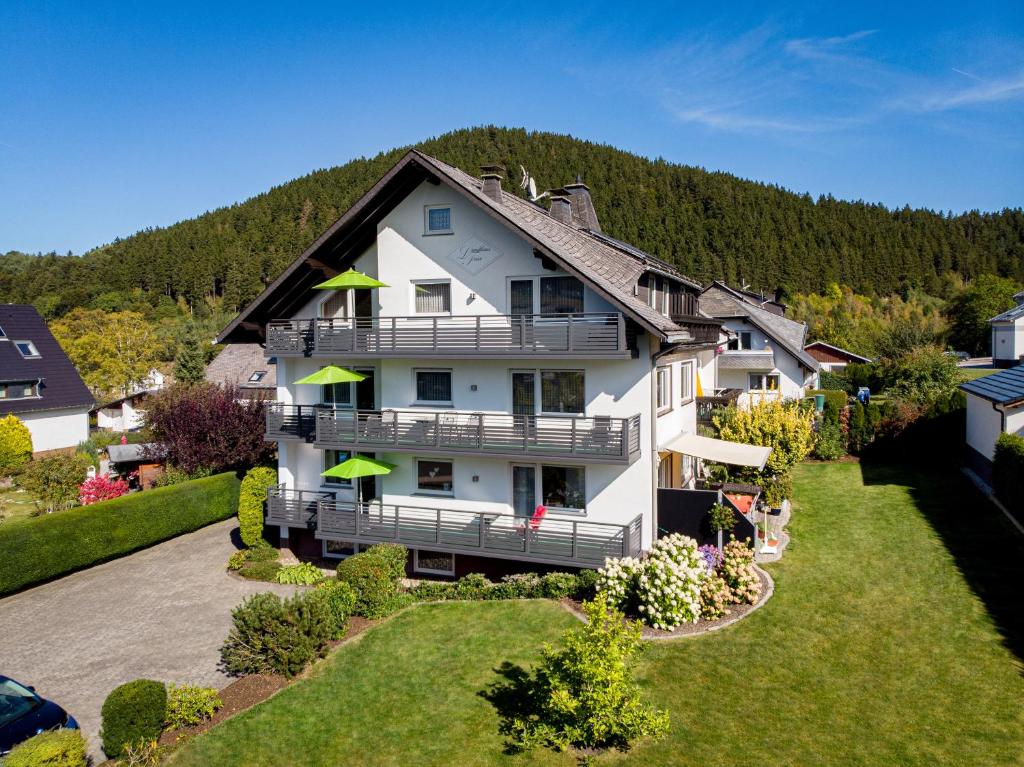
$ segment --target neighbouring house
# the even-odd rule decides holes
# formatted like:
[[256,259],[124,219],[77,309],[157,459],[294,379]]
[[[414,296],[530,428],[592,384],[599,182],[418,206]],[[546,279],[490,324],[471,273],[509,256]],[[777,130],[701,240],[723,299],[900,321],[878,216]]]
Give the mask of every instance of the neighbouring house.
[[992,480],[992,460],[994,456],[996,441],[1002,432],[1024,436],[1024,364],[963,383],[959,388],[966,393],[966,423],[967,465],[989,484]]
[[139,443],[135,444],[113,444],[106,447],[112,475],[127,479],[133,488],[150,489],[155,479],[163,473],[163,466],[162,462],[149,457],[157,446],[153,443]]
[[822,341],[814,341],[804,347],[805,352],[818,361],[821,371],[832,371],[841,370],[851,363],[858,363],[862,364],[873,362],[870,358],[859,355],[847,350]]
[[130,393],[104,403],[93,411],[96,417],[96,425],[99,429],[115,431],[130,431],[142,428],[145,420],[144,402],[149,395],[164,388],[166,382],[163,373],[154,368],[142,385]]
[[[217,343],[261,345],[277,365],[275,401],[267,406],[266,437],[278,444],[278,485],[268,492],[267,524],[279,528],[282,544],[305,556],[343,557],[374,543],[393,540],[411,548],[409,572],[440,574],[493,573],[548,567],[601,567],[607,557],[640,554],[658,536],[658,487],[681,488],[692,483],[694,462],[703,445],[679,442],[695,435],[698,373],[712,380],[716,349],[724,340],[720,323],[700,313],[699,286],[669,264],[601,231],[588,186],[580,181],[550,192],[549,208],[502,190],[502,169],[488,166],[480,179],[414,150],[409,152],[256,298],[218,337]],[[358,452],[394,466],[387,475],[350,480],[325,478],[321,474]],[[294,383],[331,363],[366,376],[359,382],[320,386]],[[384,283],[382,288],[331,291],[315,286],[351,268]]]
[[241,397],[248,399],[273,399],[277,390],[277,369],[276,358],[272,357],[268,358],[263,347],[257,343],[230,343],[223,348],[207,367],[205,373],[205,380],[224,386],[232,385],[238,388]]
[[13,414],[23,421],[31,433],[35,455],[71,449],[89,437],[89,412],[95,402],[93,396],[35,308],[30,305],[0,304],[0,416]]
[[700,309],[707,315],[722,322],[729,335],[727,345],[719,350],[715,370],[716,378],[708,385],[719,395],[731,392],[741,405],[766,399],[801,399],[808,389],[816,386],[820,366],[817,359],[804,349],[807,325],[782,316],[782,304],[773,301],[773,311],[765,308],[766,302],[756,294],[734,289],[719,281],[715,281],[700,294]]
[[1024,290],[1014,296],[1017,305],[990,320],[991,330],[991,348],[994,366],[1003,368],[1017,365],[1024,361]]

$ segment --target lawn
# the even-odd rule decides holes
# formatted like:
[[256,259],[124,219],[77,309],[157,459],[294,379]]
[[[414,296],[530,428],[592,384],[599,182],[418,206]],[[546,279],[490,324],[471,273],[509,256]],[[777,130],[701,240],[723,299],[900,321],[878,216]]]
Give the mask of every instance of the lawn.
[[[782,562],[769,567],[778,585],[772,601],[739,624],[703,637],[651,644],[639,671],[649,699],[671,711],[672,733],[666,740],[600,758],[599,763],[679,765],[1019,765],[1024,748],[1024,678],[1019,660],[1024,632],[1016,595],[1024,547],[1005,522],[953,472],[926,475],[909,470],[868,469],[851,463],[802,465],[796,479],[797,507],[790,528],[794,539]],[[572,764],[570,757],[541,752],[523,758],[502,755],[495,710],[477,694],[498,678],[492,670],[503,661],[530,662],[539,643],[552,639],[573,620],[555,605],[541,602],[430,605],[408,611],[337,652],[308,679],[188,744],[173,758],[174,765],[413,765]]]
[[35,496],[15,486],[8,488],[0,488],[0,524],[14,524],[30,518],[37,508]]
[[983,377],[999,372],[999,369],[995,368],[959,368],[959,371],[964,381],[974,380]]

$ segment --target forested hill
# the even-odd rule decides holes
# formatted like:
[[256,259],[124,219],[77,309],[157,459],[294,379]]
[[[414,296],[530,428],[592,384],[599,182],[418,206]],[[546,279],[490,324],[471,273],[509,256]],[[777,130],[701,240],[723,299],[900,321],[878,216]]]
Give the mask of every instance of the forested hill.
[[[882,206],[801,195],[727,174],[642,158],[616,149],[565,136],[514,129],[483,127],[456,131],[417,145],[421,150],[475,174],[481,164],[500,162],[510,170],[506,188],[516,189],[520,165],[526,166],[542,188],[565,185],[579,173],[590,186],[604,231],[675,263],[683,272],[703,282],[716,276],[765,288],[783,287],[792,292],[819,291],[830,282],[846,283],[860,292],[885,294],[912,287],[939,293],[943,275],[952,271],[968,278],[988,272],[1024,280],[1024,213],[1019,209],[951,216],[923,210],[890,210]],[[0,255],[0,301],[34,302],[50,317],[94,302],[101,296],[142,288],[155,303],[160,294],[199,303],[204,297],[221,296],[224,309],[240,308],[388,169],[405,148],[306,175],[251,199],[165,228],[146,230],[78,257]]]

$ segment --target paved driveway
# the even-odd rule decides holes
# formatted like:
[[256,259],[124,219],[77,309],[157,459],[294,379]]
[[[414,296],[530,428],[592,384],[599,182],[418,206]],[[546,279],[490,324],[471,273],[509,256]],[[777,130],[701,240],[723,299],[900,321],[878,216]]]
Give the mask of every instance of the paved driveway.
[[288,595],[295,587],[245,581],[225,573],[226,560],[235,549],[237,521],[228,520],[137,553],[0,600],[0,672],[37,688],[39,693],[58,702],[78,719],[96,757],[99,753],[100,710],[105,697],[116,685],[141,677],[222,688],[229,679],[217,670],[218,649],[230,627],[230,610],[248,594],[269,590]]

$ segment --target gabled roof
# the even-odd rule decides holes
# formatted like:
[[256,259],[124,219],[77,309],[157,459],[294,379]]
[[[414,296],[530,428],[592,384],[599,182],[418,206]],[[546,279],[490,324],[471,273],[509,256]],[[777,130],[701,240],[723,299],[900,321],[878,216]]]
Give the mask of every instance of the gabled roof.
[[[208,365],[205,372],[205,380],[222,385],[231,385],[245,389],[275,389],[277,385],[276,362],[268,361],[265,351],[258,343],[230,343]],[[255,372],[264,372],[265,376],[258,382],[249,381]]]
[[[1014,322],[1024,316],[1024,303],[1021,303],[1016,306],[990,319],[989,322]],[[1020,296],[1024,298],[1023,292],[1014,297]]]
[[963,383],[959,388],[968,393],[985,399],[997,404],[1006,404],[1024,402],[1024,365],[1011,368]]
[[822,341],[815,341],[805,345],[804,349],[809,350],[812,348],[823,348],[832,352],[837,355],[846,357],[851,361],[856,361],[866,363],[873,362],[870,358],[859,355],[848,350]]
[[[94,404],[93,396],[35,308],[30,305],[0,304],[0,326],[4,336],[0,341],[0,382],[25,382],[40,381],[39,397],[26,399],[0,399],[0,417],[7,414],[69,408],[90,407]],[[31,341],[39,353],[38,357],[24,358],[16,347],[15,341]]]
[[[649,330],[662,337],[685,335],[687,330],[648,305],[633,293],[638,279],[645,272],[654,268],[684,280],[673,268],[658,259],[600,233],[562,223],[551,216],[545,208],[503,190],[500,203],[483,192],[482,180],[416,150],[410,150],[359,200],[334,223],[221,333],[217,342],[258,340],[257,327],[277,316],[288,316],[281,310],[297,304],[299,295],[307,298],[310,287],[361,253],[376,237],[376,224],[423,181],[447,184],[531,244],[539,252],[582,281]],[[685,280],[694,289],[699,284]]]
[[819,362],[805,351],[803,347],[807,331],[806,325],[787,318],[754,305],[741,294],[727,285],[716,280],[701,295],[700,301],[701,309],[716,319],[744,319],[759,329],[798,360],[803,366],[813,371],[819,370]]

